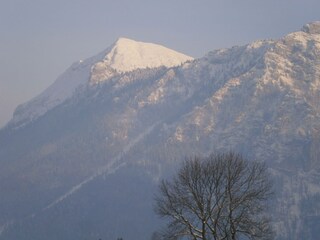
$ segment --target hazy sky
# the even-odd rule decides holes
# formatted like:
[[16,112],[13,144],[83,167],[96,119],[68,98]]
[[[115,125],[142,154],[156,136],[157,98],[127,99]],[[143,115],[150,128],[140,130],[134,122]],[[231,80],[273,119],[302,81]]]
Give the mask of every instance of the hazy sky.
[[181,0],[41,0],[0,0],[0,127],[4,125],[10,118],[15,107],[38,94],[51,84],[56,78],[74,62],[94,55],[108,47],[119,37],[126,37],[142,41],[157,43],[190,55],[196,57],[200,57],[210,50],[248,43],[254,40],[263,39],[278,38],[290,32],[298,30],[306,23],[311,21],[320,20],[320,0],[314,0]]

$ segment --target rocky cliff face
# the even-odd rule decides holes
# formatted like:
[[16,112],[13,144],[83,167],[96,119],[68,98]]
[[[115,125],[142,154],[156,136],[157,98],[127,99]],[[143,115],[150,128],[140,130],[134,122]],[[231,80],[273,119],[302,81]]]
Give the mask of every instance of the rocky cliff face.
[[[272,203],[272,215],[278,239],[316,239],[319,234],[320,214],[319,210],[320,186],[320,46],[319,22],[305,25],[302,30],[288,35],[278,40],[258,41],[247,45],[213,51],[202,58],[187,62],[180,66],[170,67],[162,65],[109,74],[111,68],[104,59],[90,60],[90,72],[84,85],[65,99],[24,125],[13,123],[0,131],[0,187],[1,191],[0,210],[1,239],[25,239],[27,232],[31,239],[42,239],[47,234],[46,239],[67,239],[104,237],[111,238],[123,237],[127,239],[147,239],[159,224],[152,212],[152,195],[160,178],[168,176],[184,157],[196,154],[207,154],[213,151],[227,151],[231,149],[241,153],[247,158],[266,161],[275,184],[276,196]],[[92,85],[93,72],[109,80]],[[81,71],[75,67],[75,77]],[[107,65],[100,68],[99,61]]]

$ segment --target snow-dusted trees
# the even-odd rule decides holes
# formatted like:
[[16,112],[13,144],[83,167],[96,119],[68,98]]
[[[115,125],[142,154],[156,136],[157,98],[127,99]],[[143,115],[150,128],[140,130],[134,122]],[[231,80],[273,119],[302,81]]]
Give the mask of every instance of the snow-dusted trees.
[[268,239],[272,238],[272,233],[266,212],[266,203],[272,193],[271,189],[271,185],[265,165],[257,162],[251,162],[244,160],[242,156],[234,153],[214,155],[204,158],[196,157],[185,161],[175,177],[170,181],[162,181],[156,200],[156,204],[155,209],[157,214],[170,220],[164,234],[166,239],[177,239],[185,237],[194,240],[201,239],[205,240],[262,239]]

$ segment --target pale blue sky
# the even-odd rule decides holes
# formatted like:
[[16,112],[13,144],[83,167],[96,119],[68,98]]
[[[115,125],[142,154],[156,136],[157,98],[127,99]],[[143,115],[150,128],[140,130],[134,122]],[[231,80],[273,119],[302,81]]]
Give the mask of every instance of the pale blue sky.
[[159,1],[147,0],[30,0],[0,0],[0,127],[8,121],[16,105],[22,103],[38,94],[52,83],[56,78],[60,74],[74,62],[94,55],[111,45],[119,37],[126,37],[142,41],[157,43],[190,55],[196,57],[200,57],[210,50],[244,44],[259,39],[279,38],[287,33],[300,29],[303,24],[311,21],[320,20],[320,0],[218,0],[163,0]]

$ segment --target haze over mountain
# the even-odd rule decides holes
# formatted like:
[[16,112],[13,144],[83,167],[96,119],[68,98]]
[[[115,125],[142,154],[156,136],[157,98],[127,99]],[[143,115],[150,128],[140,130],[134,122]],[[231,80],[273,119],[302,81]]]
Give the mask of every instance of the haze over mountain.
[[106,50],[96,56],[74,64],[50,87],[39,96],[16,109],[13,119],[0,132],[0,195],[0,239],[92,239],[99,238],[150,239],[152,232],[158,230],[160,223],[152,211],[153,195],[159,179],[170,175],[185,156],[233,149],[250,159],[256,159],[267,163],[275,183],[277,195],[273,202],[272,215],[278,239],[288,240],[303,239],[315,239],[319,236],[320,210],[320,161],[320,21],[305,25],[300,31],[289,34],[278,40],[262,40],[246,45],[212,51],[200,59],[195,59],[157,45],[136,42],[128,39],[120,39]]

